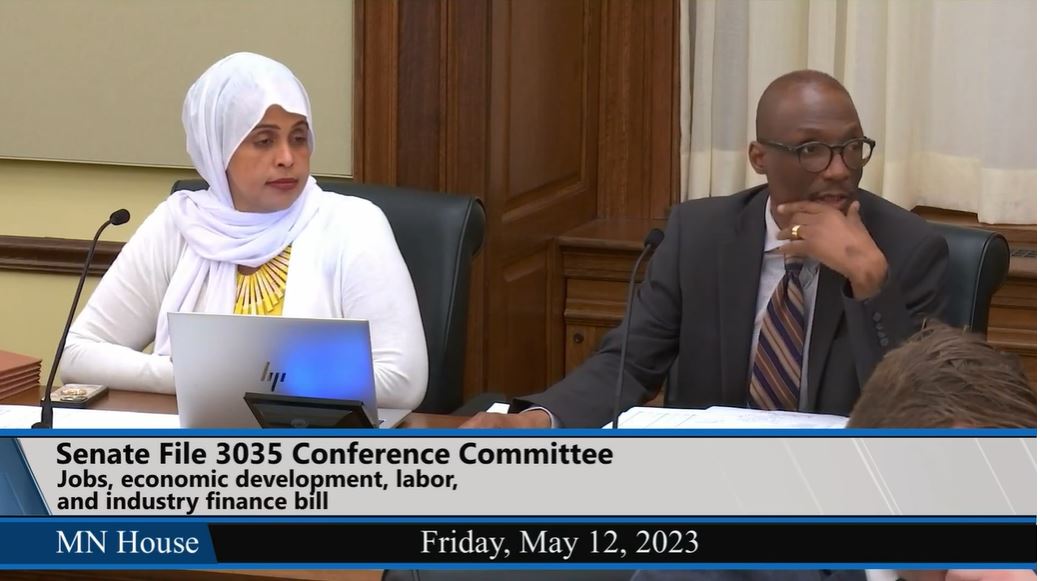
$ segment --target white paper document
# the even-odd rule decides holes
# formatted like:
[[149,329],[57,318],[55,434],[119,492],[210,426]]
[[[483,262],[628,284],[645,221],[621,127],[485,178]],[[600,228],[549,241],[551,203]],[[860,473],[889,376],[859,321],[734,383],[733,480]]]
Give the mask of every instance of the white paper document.
[[[54,408],[53,428],[62,429],[120,429],[124,428],[143,429],[164,429],[180,427],[177,414],[165,414],[84,409]],[[27,429],[41,418],[39,406],[0,405],[0,429]]]
[[[705,409],[688,409],[645,407],[630,408],[619,417],[619,428],[636,429],[758,429],[781,428],[844,428],[848,419],[841,416],[780,411],[770,411],[719,406],[715,406]],[[613,423],[608,423],[604,428],[610,428]]]

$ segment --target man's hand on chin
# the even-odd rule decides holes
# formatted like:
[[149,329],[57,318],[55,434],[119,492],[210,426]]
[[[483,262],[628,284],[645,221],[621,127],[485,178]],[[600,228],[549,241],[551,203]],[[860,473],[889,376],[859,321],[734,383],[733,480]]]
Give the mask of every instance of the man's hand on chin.
[[460,426],[462,428],[536,428],[547,429],[551,427],[551,417],[543,410],[531,410],[516,414],[506,414],[479,412]]
[[[780,205],[776,210],[786,218],[787,227],[779,232],[778,239],[792,241],[779,249],[783,254],[811,257],[848,279],[855,298],[863,300],[878,294],[887,277],[888,262],[863,224],[859,215],[860,201],[853,201],[846,214],[831,206],[816,202],[794,202]],[[794,231],[797,227],[797,237]]]

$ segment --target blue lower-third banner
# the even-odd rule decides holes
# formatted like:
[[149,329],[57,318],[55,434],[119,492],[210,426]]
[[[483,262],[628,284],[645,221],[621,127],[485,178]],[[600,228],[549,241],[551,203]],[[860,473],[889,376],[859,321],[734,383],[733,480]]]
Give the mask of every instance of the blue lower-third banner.
[[742,566],[844,565],[850,568],[899,566],[1035,566],[1037,541],[1035,518],[950,520],[946,519],[724,518],[700,519],[451,519],[319,519],[266,521],[258,519],[202,520],[27,518],[1,519],[0,568],[77,567],[140,567],[257,566],[294,567],[322,565],[333,567],[387,566],[397,564],[490,566],[527,565],[628,567],[649,564],[666,564],[705,568]]

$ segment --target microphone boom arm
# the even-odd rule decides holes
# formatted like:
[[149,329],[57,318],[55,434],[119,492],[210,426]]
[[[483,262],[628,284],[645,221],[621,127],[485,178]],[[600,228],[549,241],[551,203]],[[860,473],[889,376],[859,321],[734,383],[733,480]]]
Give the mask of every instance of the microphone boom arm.
[[644,247],[633,266],[629,280],[625,314],[623,319],[621,333],[621,347],[618,374],[615,389],[612,429],[617,429],[619,417],[621,412],[620,406],[624,377],[624,368],[627,355],[628,338],[631,319],[631,311],[634,303],[635,279],[640,265],[646,256],[660,244],[664,237],[662,230],[655,228],[649,232],[644,241]]
[[41,398],[41,419],[31,427],[34,429],[44,429],[53,427],[53,403],[51,393],[57,370],[66,344],[67,338],[90,266],[101,234],[111,224],[119,225],[129,221],[129,213],[124,208],[113,213],[108,220],[99,227],[94,236],[89,247],[86,259],[81,272],[73,300],[49,373],[44,393]]

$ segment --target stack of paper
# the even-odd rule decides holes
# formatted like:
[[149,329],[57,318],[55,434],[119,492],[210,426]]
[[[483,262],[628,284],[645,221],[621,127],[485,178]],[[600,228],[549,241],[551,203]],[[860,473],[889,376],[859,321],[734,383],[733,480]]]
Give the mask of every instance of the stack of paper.
[[[687,409],[644,407],[631,408],[619,417],[619,428],[640,429],[753,429],[786,428],[844,428],[848,418],[840,416],[794,412],[770,411],[719,406],[715,406],[705,409]],[[612,424],[608,423],[604,428],[610,428]]]
[[5,351],[0,351],[0,399],[28,389],[38,387],[40,383],[41,363],[40,359]]

